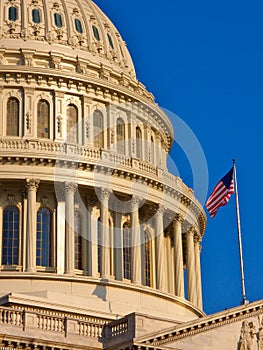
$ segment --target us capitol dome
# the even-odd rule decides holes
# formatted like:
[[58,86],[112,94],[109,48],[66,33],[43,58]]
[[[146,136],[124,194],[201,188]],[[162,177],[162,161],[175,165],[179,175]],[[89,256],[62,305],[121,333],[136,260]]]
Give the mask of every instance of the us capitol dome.
[[0,339],[1,349],[21,348],[28,349],[131,349],[131,333],[136,327],[140,335],[194,320],[204,316],[202,309],[202,291],[200,265],[200,247],[206,224],[205,212],[191,190],[177,177],[168,172],[166,160],[174,139],[174,131],[170,120],[154,101],[154,97],[137,79],[132,59],[120,34],[104,13],[90,0],[5,0],[0,2],[0,182]]

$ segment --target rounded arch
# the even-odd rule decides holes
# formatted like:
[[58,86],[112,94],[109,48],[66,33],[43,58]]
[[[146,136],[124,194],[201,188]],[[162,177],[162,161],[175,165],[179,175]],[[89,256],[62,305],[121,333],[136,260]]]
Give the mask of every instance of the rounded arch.
[[142,150],[143,147],[142,142],[142,132],[140,127],[138,125],[136,128],[136,157],[140,159],[142,159],[143,155]]
[[78,115],[79,115],[78,111],[78,107],[73,103],[69,103],[66,108],[66,117],[67,121],[66,126],[66,138],[67,142],[72,143],[77,143],[78,141]]
[[82,270],[83,268],[83,241],[82,236],[83,222],[81,213],[77,210],[75,210],[74,213],[74,240],[75,248],[74,246],[75,256],[75,269]]
[[49,208],[45,207],[40,207],[40,208],[37,212],[37,220],[36,255],[36,266],[50,267],[51,265],[51,222],[52,218],[51,211]]
[[116,121],[116,125],[117,147],[117,152],[120,153],[124,154],[125,152],[125,125],[124,121],[122,117],[118,117]]
[[6,108],[6,135],[9,136],[19,136],[19,131],[20,103],[19,99],[16,97],[12,96],[8,98]]
[[40,99],[37,104],[37,137],[42,138],[49,138],[50,136],[50,103],[45,99]]
[[4,208],[3,213],[3,219],[2,242],[2,265],[18,265],[19,243],[19,209],[14,205],[9,205]]
[[104,146],[104,116],[101,110],[97,109],[95,109],[93,113],[93,146],[97,148],[103,148]]
[[152,275],[153,271],[152,270],[152,263],[153,259],[152,254],[153,254],[152,243],[152,236],[148,229],[144,230],[144,238],[143,236],[144,242],[144,250],[143,254],[144,258],[144,284],[147,286],[152,287],[153,284],[152,279],[153,281]]
[[131,263],[132,245],[131,230],[129,222],[126,221],[122,226],[122,235],[123,245],[122,243],[123,249],[123,277],[126,279],[131,280],[132,274]]

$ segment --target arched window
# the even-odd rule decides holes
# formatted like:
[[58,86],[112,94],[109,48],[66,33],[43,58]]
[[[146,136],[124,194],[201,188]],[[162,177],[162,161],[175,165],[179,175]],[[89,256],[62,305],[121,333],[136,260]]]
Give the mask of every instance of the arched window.
[[49,134],[50,114],[50,108],[49,104],[45,99],[44,101],[43,99],[39,101],[37,107],[37,136],[40,138],[49,138]]
[[18,136],[19,134],[19,102],[17,98],[11,97],[10,97],[7,102],[7,112],[6,131],[6,135],[9,136]]
[[145,281],[145,285],[147,286],[151,286],[151,247],[151,242],[150,237],[145,231],[145,235],[144,252],[144,267]]
[[19,212],[17,207],[13,206],[9,206],[4,209],[3,214],[3,228],[2,251],[2,265],[18,265],[18,254],[19,232]]
[[108,33],[107,35],[109,44],[112,49],[114,49],[114,47],[112,39],[110,35]]
[[37,224],[36,257],[36,265],[38,266],[42,266],[46,267],[50,266],[51,259],[50,258],[51,233],[51,215],[50,211],[46,208],[43,207],[38,210],[37,215]]
[[75,24],[75,28],[77,32],[81,34],[83,33],[82,24],[80,20],[76,18],[74,20]]
[[98,266],[98,273],[101,273],[101,254],[102,244],[101,229],[101,225],[100,218],[98,218],[97,227],[97,250]]
[[117,121],[117,133],[116,131],[117,137],[117,152],[120,153],[124,154],[125,148],[125,125],[122,119],[123,118],[118,118]]
[[100,42],[100,37],[99,32],[96,26],[94,24],[92,27],[94,36],[98,42],[99,40]]
[[94,147],[98,148],[102,148],[104,147],[103,136],[103,115],[101,111],[97,110],[95,110],[93,114],[93,128],[94,134],[93,143]]
[[11,6],[13,7],[9,7],[8,12],[8,19],[11,21],[16,21],[18,17],[18,11],[17,7]]
[[150,161],[153,162],[154,162],[154,147],[155,149],[154,139],[152,135],[151,138],[151,157]]
[[130,227],[128,223],[125,223],[123,226],[123,275],[125,279],[131,279],[131,232]]
[[78,124],[77,126],[78,120],[78,111],[76,106],[72,104],[69,104],[67,108],[67,142],[72,143],[77,143],[78,137]]
[[54,19],[55,25],[59,28],[61,28],[63,26],[62,19],[61,15],[58,13],[54,13]]
[[40,11],[37,9],[33,9],[32,12],[32,19],[33,23],[39,24],[41,22],[40,15]]
[[82,265],[82,225],[80,213],[76,212],[74,214],[74,225],[75,245],[75,250],[74,248],[75,254],[75,268],[80,270],[83,268]]
[[138,127],[136,127],[136,157],[140,159],[142,159],[142,133],[140,128]]

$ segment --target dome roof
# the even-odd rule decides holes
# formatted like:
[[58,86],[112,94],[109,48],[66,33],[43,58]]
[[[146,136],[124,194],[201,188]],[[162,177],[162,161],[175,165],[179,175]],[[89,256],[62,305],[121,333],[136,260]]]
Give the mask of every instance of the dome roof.
[[91,63],[96,62],[104,66],[108,66],[135,78],[135,73],[133,63],[125,44],[116,28],[109,19],[98,7],[93,1],[89,0],[8,0],[0,2],[0,48],[6,48],[10,49],[10,47],[25,49],[31,48],[37,51],[57,51],[63,54],[74,55],[81,59],[89,60]]

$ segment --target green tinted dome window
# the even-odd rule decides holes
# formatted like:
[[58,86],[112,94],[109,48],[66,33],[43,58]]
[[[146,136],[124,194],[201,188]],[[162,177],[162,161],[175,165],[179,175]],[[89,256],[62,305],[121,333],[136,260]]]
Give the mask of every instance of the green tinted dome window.
[[92,27],[94,36],[98,42],[99,40],[100,42],[100,37],[97,27],[93,25]]
[[54,17],[55,25],[59,28],[63,27],[62,26],[62,18],[60,14],[58,13],[54,13]]
[[32,18],[33,22],[37,24],[40,23],[41,19],[40,21],[40,11],[37,9],[33,9],[32,12]]
[[16,21],[18,16],[17,12],[17,8],[15,7],[9,7],[8,14],[8,19],[11,21]]
[[108,34],[107,33],[108,40],[110,45],[113,50],[114,48],[114,47],[112,39],[110,35]]
[[76,18],[74,21],[75,23],[75,28],[78,33],[82,34],[83,32],[82,25],[80,20]]

